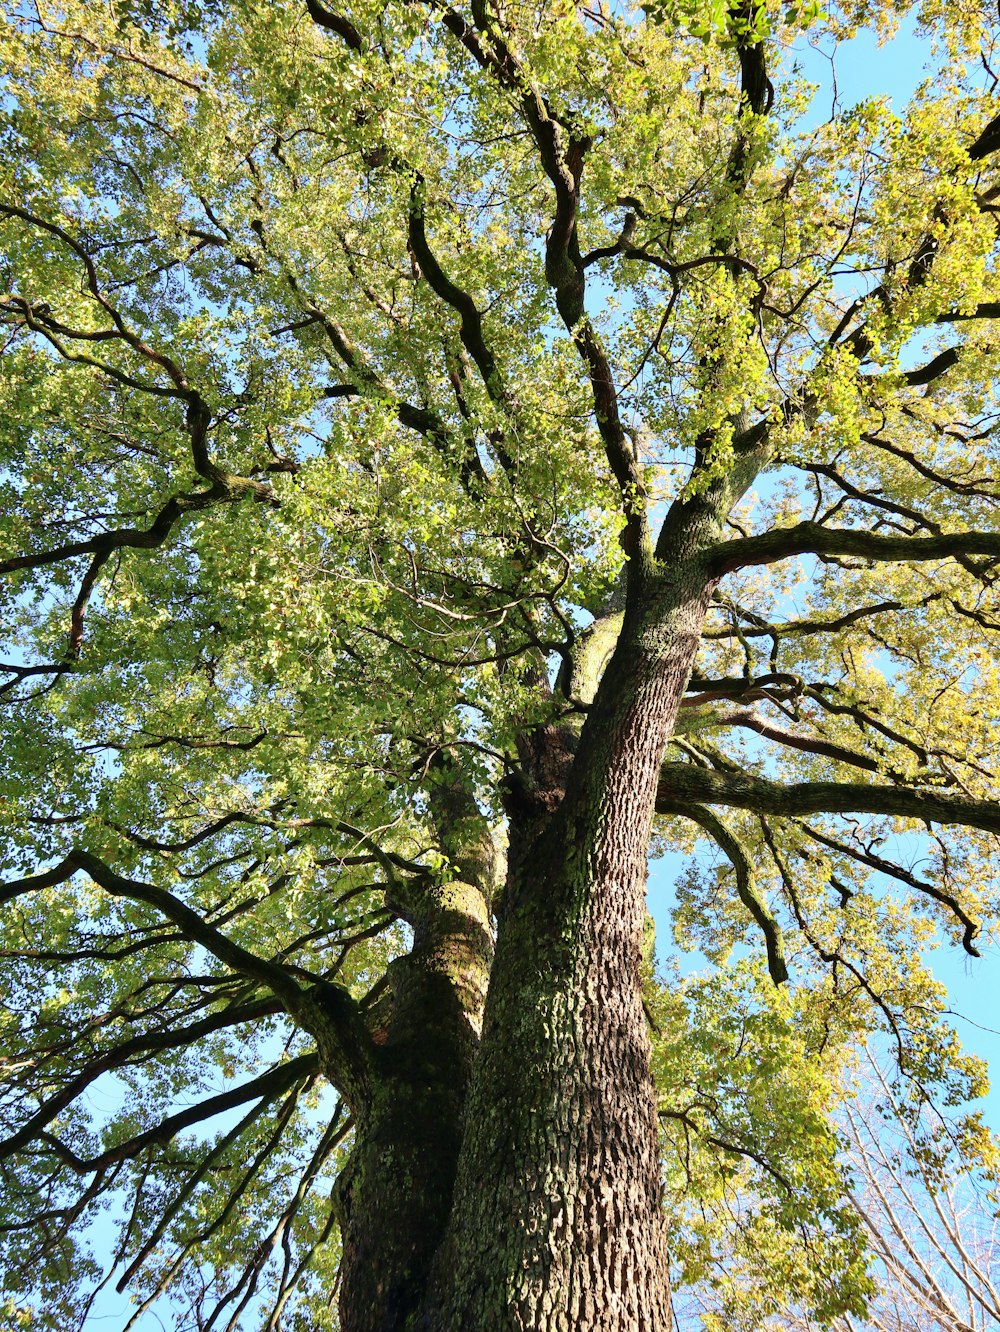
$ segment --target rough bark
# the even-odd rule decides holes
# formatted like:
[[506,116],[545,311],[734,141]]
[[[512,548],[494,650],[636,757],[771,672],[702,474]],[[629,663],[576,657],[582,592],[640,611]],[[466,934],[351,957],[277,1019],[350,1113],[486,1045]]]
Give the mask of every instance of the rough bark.
[[[490,973],[479,1047],[456,1037],[477,1005],[449,962],[435,968],[442,985],[431,994],[430,972],[420,964],[421,934],[411,957],[394,965],[399,991],[392,1028],[380,1056],[388,1060],[343,1193],[345,1251],[344,1332],[663,1332],[671,1328],[655,1097],[642,992],[647,852],[662,759],[694,661],[715,579],[710,557],[735,488],[727,487],[673,507],[654,553],[646,547],[632,563],[626,604],[613,653],[602,632],[592,633],[593,651],[607,664],[599,684],[584,658],[572,668],[582,684],[571,694],[588,712],[581,731],[552,723],[521,735],[519,769],[508,787],[509,845],[505,890],[495,903],[498,950],[489,968],[484,894],[476,947],[469,940],[470,910],[432,914],[464,939],[459,950],[480,982]],[[472,880],[485,877],[471,800],[445,771],[432,793],[450,862]]]
[[485,901],[473,885],[453,883],[438,892],[415,929],[412,952],[390,965],[389,1025],[376,1033],[378,1075],[373,1093],[357,1124],[355,1151],[338,1185],[337,1201],[343,1244],[340,1305],[343,1332],[400,1332],[425,1289],[429,1269],[449,1216],[467,1088],[477,1044],[491,948]]
[[[533,1332],[668,1332],[670,1320],[654,1095],[641,987],[647,846],[660,762],[693,661],[712,581],[704,567],[687,566],[682,573],[660,574],[625,613],[622,632],[573,755],[566,752],[566,734],[552,729],[537,738],[535,770],[543,779],[512,795],[510,867],[481,1043],[471,1090],[452,1218],[420,1327],[438,1332],[522,1330]],[[552,789],[562,772],[566,789]]]
[[425,1291],[431,1262],[443,1236],[450,1212],[468,1086],[479,1040],[492,948],[488,903],[497,869],[492,838],[459,774],[442,759],[431,803],[452,871],[464,876],[443,885],[424,884],[392,902],[414,931],[410,952],[389,965],[389,989],[375,1024],[376,1072],[371,1096],[358,1118],[355,1150],[338,1184],[337,1201],[342,1237],[340,1312],[342,1332],[401,1332]]

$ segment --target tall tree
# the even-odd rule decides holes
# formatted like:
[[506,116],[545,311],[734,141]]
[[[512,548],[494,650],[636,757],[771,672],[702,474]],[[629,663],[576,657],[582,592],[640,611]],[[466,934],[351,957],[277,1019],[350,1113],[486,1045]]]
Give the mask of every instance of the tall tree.
[[[346,7],[251,0],[48,1],[5,5],[0,206],[4,351],[1,570],[7,577],[3,756],[4,1162],[7,1316],[62,1329],[83,1322],[99,1270],[74,1244],[110,1200],[120,1227],[110,1278],[152,1306],[165,1291],[203,1328],[340,1326],[347,1332],[670,1328],[668,1234],[691,1135],[792,1185],[759,1221],[775,1250],[810,1224],[824,1263],[787,1264],[820,1322],[864,1299],[857,1234],[841,1205],[821,1126],[845,1041],[885,1027],[913,1094],[965,1085],[943,1033],[942,1002],[913,955],[936,928],[971,951],[995,908],[991,877],[997,807],[997,211],[991,17],[976,3],[922,6],[934,72],[901,116],[883,100],[811,109],[795,45],[895,23],[905,4],[656,3],[647,6],[350,0]],[[683,881],[677,927],[718,959],[736,942],[763,949],[770,977],[727,1011],[728,971],[707,992],[653,982],[643,894],[655,817],[667,839],[708,839],[725,859]]]

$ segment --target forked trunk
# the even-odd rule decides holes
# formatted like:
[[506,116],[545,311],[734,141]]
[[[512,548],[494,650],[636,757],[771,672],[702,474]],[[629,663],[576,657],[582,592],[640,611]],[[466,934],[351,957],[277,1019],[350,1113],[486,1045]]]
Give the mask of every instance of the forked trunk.
[[661,1196],[656,1104],[640,986],[647,851],[658,772],[698,641],[710,586],[703,579],[688,598],[675,594],[669,613],[626,616],[622,634],[573,757],[565,794],[549,818],[542,812],[555,794],[536,790],[518,839],[515,825],[509,879],[488,995],[483,1039],[475,1068],[448,1237],[436,1263],[433,1289],[420,1326],[431,1332],[667,1332],[671,1324]]
[[654,799],[664,751],[691,668],[712,583],[705,576],[660,583],[637,611],[626,611],[618,642],[580,735],[554,726],[533,732],[523,740],[522,779],[509,798],[511,842],[481,1042],[469,1026],[488,964],[484,897],[472,889],[459,910],[423,914],[411,955],[395,964],[393,1019],[381,1055],[384,1074],[359,1133],[358,1149],[341,1191],[344,1241],[342,1327],[351,1332],[669,1332],[671,1322],[661,1194],[656,1101],[641,994],[646,865]]

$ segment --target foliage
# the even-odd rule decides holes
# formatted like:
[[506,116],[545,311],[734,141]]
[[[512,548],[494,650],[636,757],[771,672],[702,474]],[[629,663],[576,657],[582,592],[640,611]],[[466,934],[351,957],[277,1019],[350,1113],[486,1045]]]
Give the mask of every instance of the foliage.
[[[754,1327],[785,1301],[820,1325],[862,1311],[872,1287],[831,1124],[856,1042],[885,1033],[912,1104],[958,1104],[982,1085],[944,1025],[944,998],[914,958],[939,935],[973,953],[993,922],[998,748],[997,214],[992,19],[979,4],[925,4],[918,14],[933,67],[904,110],[878,97],[828,113],[795,63],[805,39],[828,43],[866,23],[888,32],[909,7],[895,3],[606,6],[413,3],[289,4],[68,1],[3,7],[0,114],[0,472],[6,722],[0,739],[3,1133],[4,1319],[60,1331],[82,1324],[102,1269],[152,1308],[183,1306],[198,1327],[334,1327],[335,1182],[352,1145],[356,1040],[383,1040],[394,960],[410,955],[415,919],[457,881],[481,884],[502,921],[502,858],[532,735],[578,728],[620,620],[623,586],[674,558],[655,544],[664,517],[712,508],[711,549],[698,556],[709,609],[661,780],[657,837],[688,852],[673,927],[714,966],[704,977],[647,979],[677,1281],[704,1281],[738,1220],[739,1275],[716,1286],[719,1325]],[[118,1223],[115,1253],[89,1254],[94,1224]],[[970,1122],[962,1142],[983,1155],[990,1145]]]
[[[850,1171],[849,1207],[864,1230],[873,1258],[868,1306],[859,1318],[843,1313],[832,1322],[836,1332],[857,1328],[911,1332],[930,1327],[946,1332],[990,1327],[998,1315],[996,1283],[996,1205],[997,1159],[995,1146],[969,1141],[982,1128],[916,1100],[898,1082],[889,1063],[866,1050],[849,1075],[837,1119],[844,1168]],[[718,1237],[711,1270],[678,1293],[679,1328],[711,1326],[721,1304],[720,1287],[728,1296],[729,1325],[805,1330],[813,1326],[807,1304],[792,1283],[769,1283],[763,1292],[754,1289],[746,1274],[759,1264],[756,1234],[737,1217]]]

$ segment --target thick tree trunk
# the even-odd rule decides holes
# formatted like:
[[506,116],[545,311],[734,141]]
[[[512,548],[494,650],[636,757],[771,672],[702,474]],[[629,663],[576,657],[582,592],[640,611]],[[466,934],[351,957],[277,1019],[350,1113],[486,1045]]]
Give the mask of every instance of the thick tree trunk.
[[[656,1103],[641,992],[646,860],[655,792],[662,756],[692,664],[711,587],[709,578],[695,577],[684,583],[659,584],[654,603],[625,614],[622,633],[573,756],[565,792],[535,787],[534,807],[512,808],[512,842],[508,885],[466,1121],[453,1213],[420,1327],[435,1332],[637,1332],[667,1332],[671,1324],[662,1219]],[[560,733],[552,731],[536,771],[551,778],[560,771]]]
[[485,898],[477,886],[455,882],[429,892],[414,914],[414,942],[410,953],[391,964],[386,1028],[376,1032],[378,1047],[377,1073],[370,1101],[358,1115],[355,1149],[336,1191],[342,1237],[340,1316],[343,1332],[401,1332],[425,1291],[432,1258],[441,1241],[450,1213],[466,1097],[479,1036],[492,948]]
[[[487,909],[490,852],[474,799],[444,763],[431,794],[443,847],[457,878],[447,889],[426,885],[421,897],[398,908],[414,927],[414,950],[392,966],[391,1018],[379,1041],[375,1090],[359,1117],[358,1144],[339,1193],[343,1240],[341,1316],[344,1332],[667,1332],[671,1324],[661,1193],[657,1106],[642,999],[642,967],[647,849],[663,753],[691,670],[714,581],[699,554],[715,531],[708,504],[679,512],[676,546],[636,579],[615,648],[581,732],[553,725],[522,736],[521,773],[509,792],[510,846],[492,968]],[[481,1041],[476,1031],[489,974]]]

